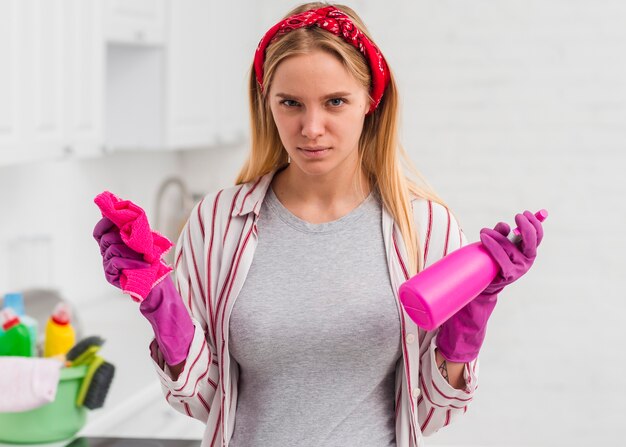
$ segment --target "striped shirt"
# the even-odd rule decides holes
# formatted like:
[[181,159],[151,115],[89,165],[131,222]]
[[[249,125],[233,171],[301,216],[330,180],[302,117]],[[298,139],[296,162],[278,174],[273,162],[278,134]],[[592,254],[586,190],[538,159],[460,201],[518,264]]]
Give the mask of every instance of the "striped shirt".
[[[208,194],[195,206],[178,240],[175,255],[175,270],[177,287],[194,323],[195,331],[184,368],[177,379],[173,381],[155,339],[150,345],[150,353],[167,401],[175,410],[206,423],[202,447],[227,446],[233,433],[238,391],[239,368],[229,352],[229,318],[235,301],[243,285],[251,264],[257,243],[257,221],[263,200],[276,170],[255,180]],[[395,422],[397,447],[423,447],[423,437],[432,434],[466,411],[477,385],[478,359],[465,364],[463,375],[467,386],[460,390],[453,388],[439,373],[435,360],[436,336],[437,330],[425,331],[417,327],[402,308],[397,291],[409,277],[406,251],[398,226],[383,206],[382,227],[388,268],[400,317],[402,359],[395,370]],[[467,242],[457,222],[443,205],[416,197],[412,201],[414,218],[421,244],[421,256],[426,267]],[[357,337],[354,349],[359,349]]]

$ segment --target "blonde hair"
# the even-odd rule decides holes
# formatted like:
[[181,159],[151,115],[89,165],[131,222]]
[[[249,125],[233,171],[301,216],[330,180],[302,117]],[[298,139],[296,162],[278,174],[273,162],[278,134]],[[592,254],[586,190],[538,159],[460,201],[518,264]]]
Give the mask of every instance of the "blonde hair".
[[[359,166],[367,177],[371,187],[378,189],[384,206],[398,225],[407,250],[409,261],[409,274],[413,276],[422,269],[423,261],[420,256],[420,244],[413,219],[411,196],[431,200],[446,206],[415,168],[398,139],[399,102],[397,89],[393,73],[389,69],[390,81],[376,110],[365,117],[362,133],[359,142]],[[249,82],[249,92],[251,135],[251,151],[236,180],[236,185],[249,182],[282,166],[288,162],[288,156],[280,139],[266,96],[270,89],[274,73],[281,62],[287,58],[296,55],[309,54],[318,49],[338,57],[348,71],[369,91],[371,79],[369,67],[365,58],[356,48],[339,37],[318,27],[294,29],[267,47],[264,63],[263,94],[257,82],[253,64],[250,69]],[[290,11],[284,18],[306,11],[332,5],[348,15],[355,25],[373,42],[363,22],[352,9],[344,5],[319,2],[311,2],[299,6]],[[400,157],[406,169],[416,177],[412,181],[402,171]]]

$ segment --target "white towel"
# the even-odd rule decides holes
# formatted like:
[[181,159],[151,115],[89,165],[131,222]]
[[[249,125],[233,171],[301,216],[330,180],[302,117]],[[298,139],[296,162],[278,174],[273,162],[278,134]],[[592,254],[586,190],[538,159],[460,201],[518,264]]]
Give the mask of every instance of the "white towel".
[[51,402],[55,399],[59,381],[60,371],[63,364],[60,360],[49,358],[38,358],[4,356],[0,358],[0,412],[18,412],[30,410]]

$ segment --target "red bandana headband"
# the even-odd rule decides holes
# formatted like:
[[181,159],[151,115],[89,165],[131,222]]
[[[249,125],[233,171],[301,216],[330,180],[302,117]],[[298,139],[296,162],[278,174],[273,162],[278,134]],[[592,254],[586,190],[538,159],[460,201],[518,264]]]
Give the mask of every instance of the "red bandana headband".
[[374,111],[379,104],[390,78],[388,69],[385,59],[380,51],[353,23],[347,15],[333,6],[328,6],[323,8],[307,11],[289,17],[273,26],[262,38],[255,52],[254,65],[257,82],[263,92],[263,67],[265,56],[265,51],[268,45],[276,38],[298,28],[305,27],[317,26],[341,37],[360,51],[368,61],[372,77],[372,89],[370,93],[373,101],[368,114]]

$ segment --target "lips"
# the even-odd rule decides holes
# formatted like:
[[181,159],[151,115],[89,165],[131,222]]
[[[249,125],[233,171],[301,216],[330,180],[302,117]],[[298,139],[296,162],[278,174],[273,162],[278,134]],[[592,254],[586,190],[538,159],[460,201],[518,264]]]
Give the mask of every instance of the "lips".
[[304,155],[305,156],[309,158],[319,158],[324,156],[329,152],[331,148],[327,147],[311,147],[307,148],[298,148]]
[[324,150],[329,149],[328,147],[320,146],[317,146],[313,147],[301,147],[297,149],[301,149],[304,151],[315,152],[322,151],[326,151]]

